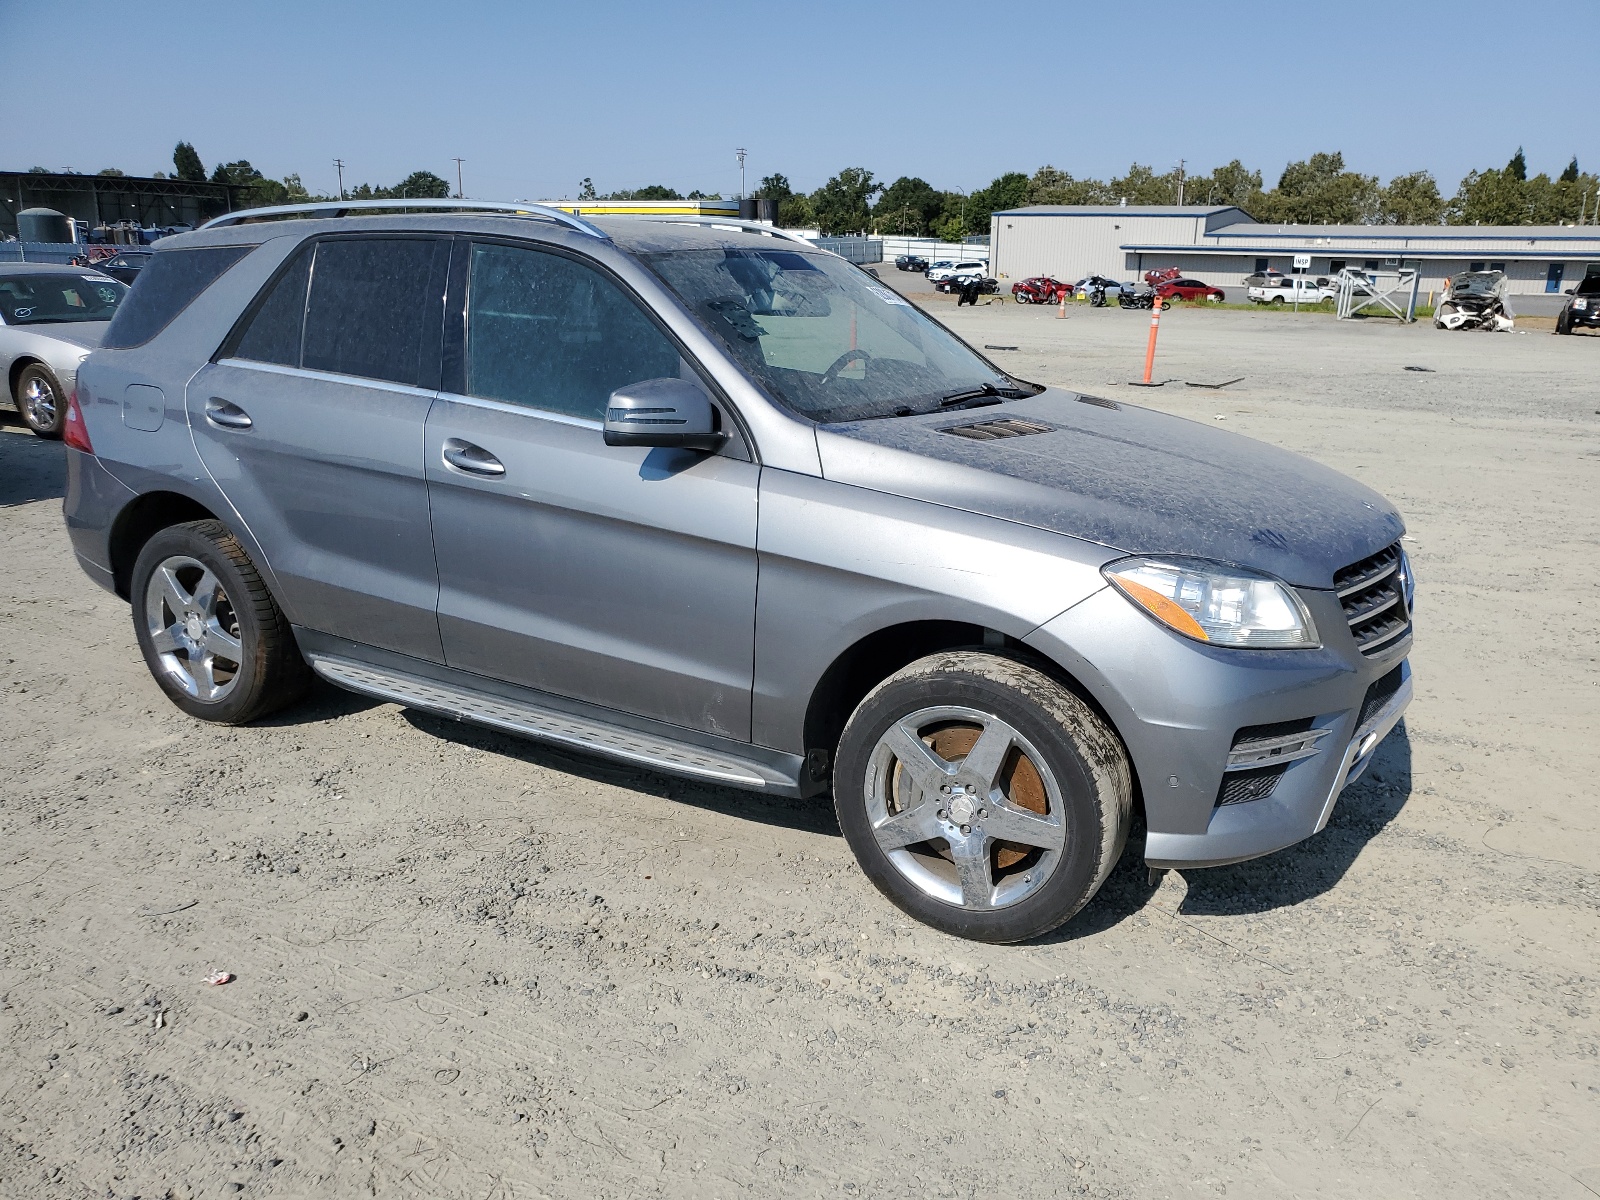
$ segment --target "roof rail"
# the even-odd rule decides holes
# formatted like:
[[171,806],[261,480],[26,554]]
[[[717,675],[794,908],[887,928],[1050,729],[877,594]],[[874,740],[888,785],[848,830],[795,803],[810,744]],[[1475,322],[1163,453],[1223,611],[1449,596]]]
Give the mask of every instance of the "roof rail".
[[379,199],[373,200],[311,202],[240,210],[208,221],[201,229],[220,228],[263,217],[291,216],[336,218],[363,211],[404,209],[427,210],[474,210],[547,219],[589,236],[608,241],[610,237],[590,222],[570,212],[538,204],[457,199]]
[[815,249],[813,242],[788,231],[760,222],[709,215],[700,216],[669,214],[615,214],[629,219],[739,229],[797,242]]

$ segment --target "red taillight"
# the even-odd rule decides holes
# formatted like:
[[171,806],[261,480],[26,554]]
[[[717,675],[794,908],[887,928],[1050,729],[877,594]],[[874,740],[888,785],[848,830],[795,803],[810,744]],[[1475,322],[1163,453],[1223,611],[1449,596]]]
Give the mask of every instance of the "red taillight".
[[89,454],[95,453],[79,407],[76,390],[69,397],[63,431],[63,440],[66,445]]

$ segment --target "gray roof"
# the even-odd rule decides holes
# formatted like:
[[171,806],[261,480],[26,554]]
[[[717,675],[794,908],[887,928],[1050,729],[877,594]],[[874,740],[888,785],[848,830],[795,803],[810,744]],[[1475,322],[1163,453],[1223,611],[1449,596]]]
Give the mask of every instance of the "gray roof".
[[1016,209],[996,211],[993,215],[1000,216],[1014,215],[1033,216],[1065,215],[1074,216],[1102,216],[1191,217],[1208,216],[1229,211],[1244,212],[1235,206],[1187,205],[1031,205]]
[[1551,238],[1600,240],[1600,226],[1506,226],[1274,224],[1251,223],[1247,228],[1221,227],[1207,236],[1237,238],[1286,237],[1355,239],[1360,240],[1404,239],[1544,239]]

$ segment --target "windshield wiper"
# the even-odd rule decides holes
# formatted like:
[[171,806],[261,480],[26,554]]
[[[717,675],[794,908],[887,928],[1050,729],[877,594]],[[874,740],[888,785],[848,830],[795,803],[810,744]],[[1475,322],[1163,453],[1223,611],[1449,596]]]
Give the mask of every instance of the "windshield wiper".
[[963,401],[989,396],[999,396],[1001,391],[991,383],[986,383],[978,387],[965,389],[942,396],[939,404],[941,408],[957,404]]

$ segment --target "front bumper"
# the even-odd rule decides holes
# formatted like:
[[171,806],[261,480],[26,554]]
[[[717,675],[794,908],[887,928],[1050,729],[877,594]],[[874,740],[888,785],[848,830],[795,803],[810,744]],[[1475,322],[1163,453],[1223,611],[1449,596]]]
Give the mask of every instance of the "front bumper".
[[1569,306],[1568,310],[1569,322],[1573,325],[1582,325],[1590,327],[1600,327],[1600,303],[1594,303],[1581,310]]
[[[1139,779],[1149,832],[1144,856],[1151,867],[1219,866],[1268,854],[1310,837],[1325,826],[1341,791],[1365,770],[1379,744],[1400,720],[1413,692],[1407,663],[1410,635],[1370,659],[1357,652],[1332,593],[1301,592],[1328,644],[1317,650],[1273,651],[1230,650],[1198,645],[1157,625],[1109,588],[1035,630],[1025,641],[1073,673],[1099,703],[1123,737]],[[1321,735],[1316,753],[1287,763],[1263,799],[1223,803],[1225,768],[1237,733],[1246,727],[1307,720]]]

